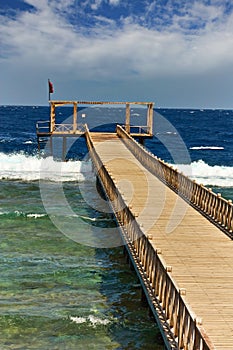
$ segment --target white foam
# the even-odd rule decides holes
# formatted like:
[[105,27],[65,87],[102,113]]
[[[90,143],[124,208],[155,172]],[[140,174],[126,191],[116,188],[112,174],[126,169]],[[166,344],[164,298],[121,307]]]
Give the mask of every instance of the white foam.
[[78,324],[81,324],[86,322],[86,318],[84,317],[74,317],[70,316],[70,320]]
[[3,137],[5,138],[0,139],[0,143],[9,143],[15,140],[15,138],[9,137]]
[[10,213],[7,211],[0,211],[0,215],[6,215]]
[[96,327],[98,325],[106,325],[110,323],[110,320],[106,319],[102,319],[98,317],[91,315],[87,316],[89,317],[81,317],[71,316],[69,317],[71,321],[76,323],[79,324],[85,323],[89,323],[94,327]]
[[23,212],[23,211],[16,210],[12,212],[8,211],[1,211],[0,209],[0,215],[9,215],[22,216],[30,218],[34,218],[36,219],[42,217],[47,216],[47,214],[37,213],[28,213],[28,214]]
[[14,210],[14,214],[16,214],[16,216],[22,216],[23,215],[24,217],[24,213],[20,211],[16,210],[15,212]]
[[[46,180],[58,182],[59,181],[65,182],[72,181],[82,181],[89,176],[93,177],[91,167],[91,162],[72,161],[62,162],[55,161],[50,157],[44,159],[37,156],[28,156],[22,153],[12,154],[8,155],[0,152],[0,179],[31,181],[38,180]],[[200,160],[187,165],[180,164],[172,165],[188,176],[200,183],[207,185],[226,187],[233,187],[233,167],[216,165],[214,166],[210,166],[202,160]]]
[[[97,218],[93,218],[81,215],[79,215],[79,217],[85,220],[93,221],[97,221]],[[101,220],[102,222],[102,219]]]
[[96,317],[92,315],[89,315],[88,319],[93,326],[100,325],[106,325],[110,323],[111,322],[107,319],[103,319]]
[[181,172],[195,180],[199,183],[206,185],[224,187],[233,187],[233,167],[229,166],[223,166],[217,165],[211,166],[206,163],[202,160],[191,162],[191,165],[185,165],[181,164],[171,165],[176,168]]
[[64,182],[69,181],[82,181],[91,174],[91,162],[73,161],[63,162],[55,161],[52,157],[42,158],[35,155],[28,156],[23,153],[18,153],[10,154],[0,153],[0,179],[19,180],[30,181],[39,180],[60,181]]
[[195,147],[191,147],[188,149],[193,150],[224,150],[224,147],[218,146],[193,146]]
[[43,217],[47,215],[48,214],[40,214],[33,213],[25,215],[30,218],[35,218],[35,219]]
[[157,132],[156,135],[177,135],[177,132],[167,131],[165,132]]

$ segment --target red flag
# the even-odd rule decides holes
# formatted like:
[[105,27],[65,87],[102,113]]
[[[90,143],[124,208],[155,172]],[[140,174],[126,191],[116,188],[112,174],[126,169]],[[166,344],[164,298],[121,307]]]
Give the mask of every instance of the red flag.
[[54,91],[53,85],[51,81],[49,80],[48,79],[49,87],[49,93],[53,93]]

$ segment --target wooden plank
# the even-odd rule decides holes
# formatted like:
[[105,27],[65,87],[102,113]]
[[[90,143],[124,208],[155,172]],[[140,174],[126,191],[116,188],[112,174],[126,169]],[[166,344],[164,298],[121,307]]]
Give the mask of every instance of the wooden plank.
[[124,198],[126,204],[131,208],[131,212],[137,212],[137,222],[142,225],[145,235],[151,235],[151,241],[155,250],[159,248],[162,252],[162,257],[167,266],[172,266],[172,277],[180,288],[186,289],[185,302],[193,311],[196,316],[202,319],[204,328],[217,350],[233,349],[233,307],[232,303],[233,293],[233,241],[218,228],[211,223],[197,211],[186,203],[154,176],[145,169],[141,165],[116,135],[110,135],[101,140],[101,136],[92,132],[92,139],[97,152]]

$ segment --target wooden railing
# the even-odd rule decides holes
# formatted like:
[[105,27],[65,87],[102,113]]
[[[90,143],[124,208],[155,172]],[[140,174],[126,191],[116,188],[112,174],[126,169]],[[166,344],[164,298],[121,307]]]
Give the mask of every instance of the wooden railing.
[[85,132],[85,128],[84,125],[79,123],[80,124],[54,124],[54,133],[75,133],[76,131],[81,132]]
[[[127,132],[131,134],[148,134],[149,136],[150,132],[150,128],[147,125],[143,126],[139,125],[129,125],[128,127],[128,131]],[[121,126],[125,128],[123,129],[126,130],[127,128],[127,126],[123,125],[125,126]]]
[[60,133],[68,132],[72,132],[73,130],[73,124],[55,124],[54,127],[54,132],[62,132]]
[[[155,250],[151,243],[149,238],[143,232],[139,224],[122,197],[115,184],[101,160],[95,149],[89,132],[86,125],[86,141],[96,172],[104,190],[110,200],[109,203],[113,210],[117,219],[122,236],[140,279],[145,289],[149,304],[155,310],[154,314],[164,337],[165,343],[168,349],[203,350],[213,350],[214,348],[198,320],[185,303],[185,290],[177,287],[171,276],[172,267],[166,266],[162,259],[161,252]],[[118,128],[118,133],[125,137],[125,132]]]
[[[170,344],[171,348],[179,349],[200,350],[215,349],[201,325],[201,320],[194,315],[185,303],[185,298],[186,290],[178,288],[171,276],[172,268],[171,266],[165,266],[160,250],[155,250],[148,239],[144,234],[140,234],[137,227],[132,228],[125,224],[121,226],[124,228],[126,242],[129,246],[133,256],[141,273],[143,281],[146,285],[149,294],[153,301],[153,304],[158,315],[159,323],[163,319],[162,323],[164,322],[169,325],[169,331],[173,333],[168,335],[168,339],[170,339]],[[166,326],[165,331],[166,336],[168,331]]]
[[70,123],[72,124],[64,124],[62,123],[53,125],[53,129],[51,132],[50,127],[50,121],[38,121],[36,124],[36,128],[37,134],[44,133],[44,134],[47,133],[47,134],[52,133],[56,134],[57,133],[62,133],[60,134],[67,133],[74,133],[77,131],[81,133],[85,133],[85,129],[84,124],[80,123],[76,124]]
[[50,121],[48,120],[46,121],[38,121],[36,124],[36,130],[37,134],[40,133],[49,133],[50,131]]
[[207,218],[231,237],[233,239],[233,206],[231,200],[227,200],[221,197],[221,194],[216,194],[209,188],[197,183],[167,164],[162,160],[158,158],[134,140],[119,124],[117,127],[117,135],[122,138],[123,141],[139,161],[152,173],[158,177],[158,178],[175,191],[183,198],[203,214]]

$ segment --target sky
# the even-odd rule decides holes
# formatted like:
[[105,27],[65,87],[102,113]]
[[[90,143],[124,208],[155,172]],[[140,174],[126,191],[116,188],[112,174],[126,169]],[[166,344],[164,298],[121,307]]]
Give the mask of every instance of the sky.
[[151,101],[160,108],[233,108],[233,1],[224,0],[81,0],[0,0],[0,105],[48,105],[48,78],[53,84],[55,90],[50,99],[61,100]]

